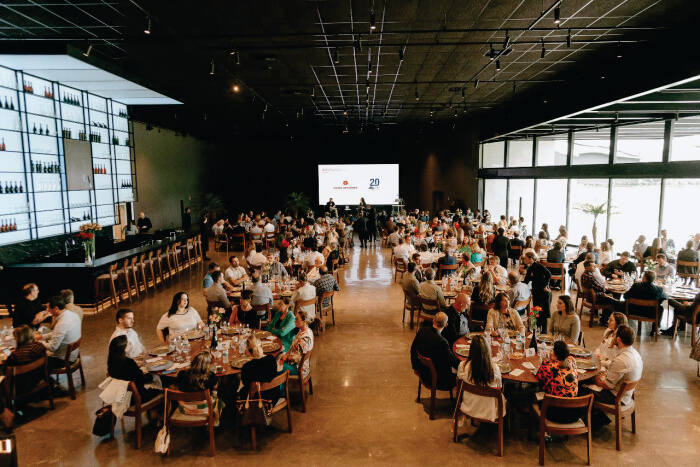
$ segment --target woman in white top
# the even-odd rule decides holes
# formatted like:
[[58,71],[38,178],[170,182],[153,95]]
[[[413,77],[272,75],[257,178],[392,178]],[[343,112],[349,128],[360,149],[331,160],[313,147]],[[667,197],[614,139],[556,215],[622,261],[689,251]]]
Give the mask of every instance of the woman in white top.
[[[458,378],[469,384],[477,386],[496,388],[502,388],[502,380],[500,371],[496,363],[492,361],[491,350],[485,339],[482,335],[476,335],[471,343],[468,360],[461,363],[458,368]],[[460,410],[471,417],[487,420],[494,421],[498,418],[498,401],[494,398],[476,395],[463,390]],[[505,398],[501,395],[503,399],[504,414],[505,416]]]
[[166,340],[163,330],[167,328],[170,334],[185,332],[189,331],[204,325],[199,313],[195,309],[190,307],[188,295],[184,292],[179,292],[174,295],[171,306],[168,311],[161,318],[157,326],[157,334],[160,342],[164,343]]
[[602,367],[608,367],[619,351],[615,346],[617,328],[622,325],[628,325],[627,317],[622,313],[618,312],[614,312],[610,317],[607,324],[607,328],[603,336],[603,340],[594,353],[600,362]]
[[614,259],[612,250],[608,242],[604,241],[605,242],[601,242],[600,248],[599,259],[599,263],[602,267],[606,265]]

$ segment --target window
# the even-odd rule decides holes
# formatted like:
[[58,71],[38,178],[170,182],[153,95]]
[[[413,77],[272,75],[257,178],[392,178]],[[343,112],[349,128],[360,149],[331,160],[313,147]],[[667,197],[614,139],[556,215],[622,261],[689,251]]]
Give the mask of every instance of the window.
[[608,164],[609,160],[610,146],[610,128],[604,128],[597,131],[583,131],[574,133],[574,139],[572,165]]
[[506,201],[507,179],[485,179],[484,198],[484,210],[488,210],[490,212],[492,221],[496,221],[501,215],[506,213]]
[[558,134],[556,135],[537,137],[537,155],[536,166],[564,166],[567,164],[568,148],[568,134]]
[[674,239],[676,247],[675,252],[679,251],[684,248],[686,243],[695,233],[700,232],[700,216],[697,215],[696,207],[694,200],[700,199],[700,179],[665,179],[665,187],[663,209],[663,223],[660,228],[667,230],[668,234],[668,238]]
[[[593,234],[593,225],[594,217],[582,211],[582,205],[587,204],[598,206],[603,204],[607,205],[608,193],[608,179],[572,179],[570,190],[569,223],[568,225],[569,243],[578,245],[582,236],[586,235],[589,239],[598,245],[605,240],[607,221],[606,215],[599,216],[596,220],[596,235]],[[550,225],[550,234],[554,236],[557,231],[558,225]]]
[[482,144],[482,168],[504,168],[504,142],[496,142],[494,143],[490,143]]
[[533,220],[526,218],[526,223],[529,227],[528,232],[536,238],[542,224],[546,223],[556,230],[549,232],[551,233],[555,232],[559,225],[566,225],[567,193],[567,188],[568,180],[564,179],[538,179],[536,189],[537,193],[536,200],[536,218]]
[[533,145],[532,140],[514,140],[508,142],[508,167],[532,167]]
[[532,220],[534,196],[534,179],[510,179],[508,193],[508,217],[513,217],[517,220],[520,216],[524,217],[527,224],[530,225]]
[[619,253],[626,250],[630,251],[638,235],[644,235],[647,239],[647,244],[651,244],[651,241],[658,235],[658,226],[661,179],[639,179],[631,178],[629,179],[616,179],[612,181],[611,203],[616,214],[611,215],[610,235],[615,242],[614,250]]
[[695,161],[700,160],[700,117],[688,117],[677,120],[674,125],[671,148],[670,161]]
[[618,127],[617,146],[617,150],[615,156],[615,162],[620,164],[631,163],[662,162],[664,139],[664,121],[655,122],[623,126]]

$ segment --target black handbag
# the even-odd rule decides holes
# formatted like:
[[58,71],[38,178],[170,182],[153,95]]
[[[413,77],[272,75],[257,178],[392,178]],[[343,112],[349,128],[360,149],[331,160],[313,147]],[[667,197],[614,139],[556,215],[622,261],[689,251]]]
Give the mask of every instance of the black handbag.
[[260,384],[256,382],[258,391],[258,398],[251,400],[249,391],[246,400],[241,400],[237,401],[237,408],[240,419],[241,426],[251,426],[270,425],[271,421],[271,417],[272,401],[261,398],[260,388]]
[[93,427],[92,433],[98,437],[102,437],[111,434],[112,428],[116,422],[115,418],[113,415],[111,405],[108,405],[97,410],[95,414],[96,418]]

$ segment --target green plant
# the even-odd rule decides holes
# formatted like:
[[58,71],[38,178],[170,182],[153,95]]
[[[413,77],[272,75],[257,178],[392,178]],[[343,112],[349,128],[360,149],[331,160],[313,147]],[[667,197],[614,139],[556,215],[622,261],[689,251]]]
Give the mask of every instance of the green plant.
[[298,218],[299,211],[305,212],[310,210],[310,206],[308,197],[302,192],[292,192],[284,198],[282,206],[285,211],[289,211],[294,213],[294,217]]
[[601,204],[580,203],[574,206],[574,209],[579,210],[582,212],[593,216],[592,234],[593,240],[594,245],[597,245],[597,218],[602,215],[611,214],[618,214],[615,212],[613,212],[614,206],[607,206],[607,201]]
[[211,193],[204,193],[197,198],[193,204],[193,211],[201,217],[206,213],[210,216],[211,219],[215,219],[226,214],[227,210],[227,205],[221,196]]

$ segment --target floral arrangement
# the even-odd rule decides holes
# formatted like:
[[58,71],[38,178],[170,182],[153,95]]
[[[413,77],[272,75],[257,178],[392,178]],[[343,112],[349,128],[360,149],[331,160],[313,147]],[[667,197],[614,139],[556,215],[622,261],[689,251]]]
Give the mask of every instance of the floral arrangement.
[[90,232],[84,231],[80,231],[75,237],[80,240],[85,241],[91,240],[94,239],[94,234]]
[[81,232],[96,231],[102,230],[102,226],[98,223],[85,223],[87,224],[82,224],[80,227]]
[[222,318],[221,314],[217,313],[212,313],[209,318],[210,323],[215,324],[220,322]]
[[528,313],[528,317],[527,315],[528,322],[530,329],[534,329],[537,325],[537,320],[539,315],[542,310],[542,308],[538,306],[533,306]]
[[655,269],[658,265],[658,262],[649,259],[645,261],[645,270],[651,270]]

